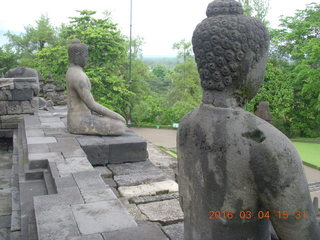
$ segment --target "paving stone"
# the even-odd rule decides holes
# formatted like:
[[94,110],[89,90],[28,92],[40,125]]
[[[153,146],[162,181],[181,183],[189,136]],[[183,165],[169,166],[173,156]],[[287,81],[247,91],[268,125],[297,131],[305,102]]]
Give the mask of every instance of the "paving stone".
[[43,208],[38,208],[35,201],[35,209],[37,225],[38,235],[39,239],[43,239],[58,240],[65,239],[69,236],[73,236],[80,235],[78,228],[76,223],[70,206],[64,206],[62,205]]
[[11,193],[11,194],[12,210],[15,211],[19,211],[20,209],[20,193],[17,187],[13,187]]
[[46,160],[54,162],[65,162],[63,158],[63,157],[60,152],[47,152],[45,153],[29,153],[28,156],[29,161],[38,160]]
[[10,240],[10,232],[9,228],[0,228],[0,239],[3,240]]
[[27,137],[27,144],[42,144],[51,143],[55,143],[58,141],[53,137]]
[[168,200],[162,201],[143,204],[138,205],[138,207],[141,211],[141,212],[147,216],[150,221],[156,221],[160,222],[164,224],[175,223],[181,221],[183,221],[183,213],[180,206],[179,201],[175,199],[171,200]]
[[40,116],[40,118],[39,118],[41,123],[46,123],[59,122],[61,121],[60,118],[56,117],[51,117],[53,116],[48,117]]
[[141,213],[140,209],[134,204],[130,204],[128,200],[129,199],[123,198],[125,197],[120,197],[119,199],[123,205],[127,210],[131,216],[133,216],[136,221],[146,221],[148,220],[146,216],[145,215]]
[[31,153],[45,153],[49,152],[49,148],[47,144],[29,144],[28,147],[28,152]]
[[178,190],[178,185],[175,181],[171,180],[166,180],[166,181],[147,183],[149,184],[143,184],[136,186],[122,186],[118,188],[120,195],[129,198],[140,196],[149,195],[155,195],[160,192],[177,192]]
[[177,223],[179,224],[175,224],[166,226],[162,226],[163,231],[164,231],[169,238],[173,240],[184,240],[184,227],[183,223]]
[[132,218],[123,207],[119,201],[120,200],[112,200],[110,201],[106,201],[86,204],[74,205],[72,206],[72,210],[76,221],[80,231],[84,235],[104,232],[108,232],[137,226],[136,222]]
[[139,172],[143,172],[144,173],[150,171],[156,171],[160,169],[156,167],[148,160],[147,161],[141,162],[132,163],[114,164],[109,164],[107,165],[110,170],[116,175],[126,175]]
[[44,137],[44,131],[41,129],[26,129],[26,136],[29,137]]
[[110,188],[117,197],[118,198],[120,198],[120,195],[116,188],[112,187],[110,187]]
[[67,240],[104,240],[101,234],[89,234],[91,235],[78,236],[68,237]]
[[179,197],[179,193],[175,192],[174,193],[164,194],[148,196],[133,197],[135,198],[130,199],[130,203],[140,204],[145,203],[160,201],[174,199],[178,199]]
[[41,123],[41,127],[44,128],[64,128],[66,127],[64,123],[60,121],[59,122],[55,122]]
[[100,189],[86,189],[81,191],[81,193],[86,204],[87,203],[98,202],[112,200],[116,200],[117,198],[116,196],[110,188],[104,187],[106,188]]
[[71,136],[71,134],[67,132],[66,128],[56,128],[58,129],[50,128],[47,128],[43,129],[43,130],[46,136],[57,136],[55,137],[62,136]]
[[150,224],[145,224],[134,228],[130,228],[126,229],[102,234],[103,235],[105,239],[120,240],[126,239],[135,240],[168,240],[168,239],[158,226]]
[[73,177],[71,176],[67,176],[69,177],[62,177],[54,178],[55,185],[57,189],[64,188],[77,187],[77,185]]
[[11,194],[9,193],[4,193],[2,190],[0,193],[0,216],[3,215],[7,215],[11,214]]
[[112,176],[112,172],[105,166],[95,166],[94,169],[100,173],[101,177],[106,178],[111,178]]
[[79,147],[78,149],[74,150],[62,151],[62,155],[66,158],[79,157],[87,157],[85,152]]
[[75,173],[73,173],[73,176],[80,190],[87,189],[103,189],[106,187],[102,179],[97,171],[93,170],[91,171],[87,171]]
[[126,175],[116,175],[114,176],[114,180],[116,181],[119,186],[131,186],[153,182],[157,182],[165,180],[168,180],[168,178],[162,171],[158,169],[159,170],[142,172],[133,173]]
[[111,178],[102,178],[106,185],[108,185],[110,187],[117,188],[118,186],[116,182]]
[[76,157],[72,158],[67,158],[65,159],[65,163],[57,163],[57,167],[60,175],[62,177],[70,176],[70,174],[74,173],[90,171],[91,170],[93,170],[93,168],[87,160],[86,158],[80,157]]
[[21,229],[21,212],[19,211],[12,211],[11,220],[11,231],[17,231]]
[[10,228],[11,224],[11,215],[0,215],[0,229],[3,228]]
[[72,143],[68,143],[56,142],[57,143],[52,143],[48,144],[51,153],[52,152],[72,152],[76,151],[81,148],[80,147],[79,144]]

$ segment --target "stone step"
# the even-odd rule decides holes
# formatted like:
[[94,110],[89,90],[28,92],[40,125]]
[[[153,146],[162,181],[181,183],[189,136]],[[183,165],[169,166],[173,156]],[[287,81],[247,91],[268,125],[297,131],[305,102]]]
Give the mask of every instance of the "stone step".
[[49,195],[52,194],[56,194],[57,192],[56,187],[55,189],[55,184],[52,177],[50,172],[47,170],[46,169],[43,173],[45,185],[46,185],[47,192]]

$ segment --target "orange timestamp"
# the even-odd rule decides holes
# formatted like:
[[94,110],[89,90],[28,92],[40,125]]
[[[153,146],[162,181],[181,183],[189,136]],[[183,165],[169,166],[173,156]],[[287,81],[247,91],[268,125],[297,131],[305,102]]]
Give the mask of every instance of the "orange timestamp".
[[223,219],[236,219],[249,220],[253,220],[260,219],[260,220],[273,217],[280,219],[286,219],[293,218],[298,220],[300,219],[304,219],[308,218],[307,212],[303,210],[296,211],[292,212],[292,211],[279,210],[272,213],[268,210],[264,211],[255,211],[245,210],[247,211],[242,211],[235,213],[231,211],[209,211],[209,214],[208,219],[212,220],[216,219],[217,220],[222,218]]

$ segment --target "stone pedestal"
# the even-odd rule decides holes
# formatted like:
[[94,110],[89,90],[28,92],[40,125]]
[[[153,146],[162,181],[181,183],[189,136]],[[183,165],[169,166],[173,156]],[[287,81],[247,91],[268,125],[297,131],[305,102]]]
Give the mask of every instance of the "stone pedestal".
[[77,139],[86,154],[88,159],[92,165],[104,165],[112,163],[138,162],[147,160],[148,156],[147,148],[147,144],[145,140],[137,135],[131,130],[127,129],[123,135],[114,137],[108,136],[78,136]]

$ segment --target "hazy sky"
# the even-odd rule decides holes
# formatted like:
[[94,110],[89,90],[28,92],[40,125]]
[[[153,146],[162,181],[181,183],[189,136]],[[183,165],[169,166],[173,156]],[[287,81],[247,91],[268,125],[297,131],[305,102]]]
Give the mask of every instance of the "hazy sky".
[[[133,0],[133,36],[140,36],[144,38],[143,55],[175,55],[172,45],[182,39],[191,40],[192,33],[197,24],[206,17],[205,15],[206,7],[212,0]],[[47,14],[53,25],[58,26],[62,23],[67,23],[70,16],[77,16],[76,10],[84,10],[82,9],[94,10],[101,14],[103,11],[107,10],[111,12],[113,21],[118,24],[123,34],[129,36],[129,26],[130,0],[76,0],[53,0],[49,1],[43,0],[10,0],[1,2],[0,27],[0,45],[6,40],[3,34],[9,30],[15,32],[22,32],[25,26],[30,24],[34,26],[35,20],[39,19],[41,14]],[[272,27],[277,27],[279,15],[292,16],[296,9],[304,9],[307,4],[313,2],[319,3],[319,0],[270,0],[270,11],[267,19],[271,22]]]

